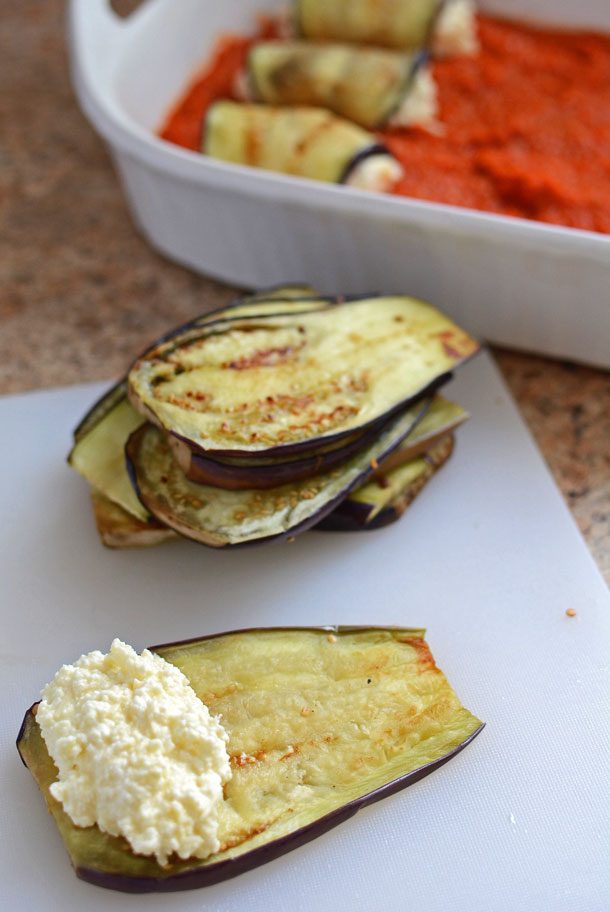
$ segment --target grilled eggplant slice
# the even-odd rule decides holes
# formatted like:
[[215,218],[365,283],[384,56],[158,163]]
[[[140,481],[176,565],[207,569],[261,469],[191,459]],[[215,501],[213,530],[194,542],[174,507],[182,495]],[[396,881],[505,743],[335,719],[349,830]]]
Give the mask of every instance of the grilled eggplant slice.
[[229,457],[212,459],[192,450],[185,442],[171,435],[169,439],[175,458],[189,480],[202,484],[209,484],[230,490],[267,489],[302,480],[338,467],[374,441],[381,431],[384,421],[369,428],[329,445],[322,446],[305,455],[286,458],[280,456],[266,460]]
[[247,63],[247,82],[254,100],[274,105],[312,105],[325,108],[369,130],[374,130],[397,120],[403,125],[429,126],[435,122],[437,111],[433,80],[423,54],[343,44],[280,40],[256,43],[250,50]]
[[[100,493],[137,519],[151,527],[151,518],[135,495],[125,466],[124,447],[130,433],[143,423],[143,419],[128,402],[126,379],[116,384],[91,407],[74,432],[74,444],[67,461]],[[330,299],[321,297],[311,286],[294,284],[279,286],[236,300],[224,308],[197,318],[186,325],[190,327],[204,326],[219,319],[235,319],[256,314],[264,315],[324,308],[330,305]],[[109,512],[98,498],[94,501],[99,518],[98,527],[104,541],[113,534],[108,532],[110,519],[104,514]],[[155,343],[167,342],[175,333],[174,329]],[[115,521],[120,514],[113,510]]]
[[384,460],[363,485],[355,489],[328,515],[316,527],[325,531],[355,531],[376,529],[394,522],[401,516],[427,483],[445,463],[453,451],[454,443],[453,431],[468,418],[468,413],[460,406],[437,394],[421,419],[398,447]]
[[402,49],[417,49],[427,46],[437,17],[443,4],[443,0],[385,0],[384,4],[376,0],[297,0],[296,10],[297,26],[301,35],[309,40],[330,41],[342,41],[359,44]]
[[390,524],[399,519],[427,483],[445,463],[453,451],[454,445],[453,435],[448,435],[437,442],[425,453],[394,469],[386,475],[377,474],[338,505],[332,513],[325,517],[316,527],[324,531],[351,531],[374,530]]
[[394,469],[401,466],[418,456],[427,452],[439,441],[456,430],[463,423],[469,418],[468,412],[458,404],[447,399],[441,395],[436,394],[431,403],[430,408],[426,410],[421,419],[399,447],[383,461],[372,477],[377,478],[388,475]]
[[[312,286],[296,284],[280,285],[245,296],[237,298],[225,307],[199,316],[178,328],[178,332],[183,332],[186,326],[201,326],[223,318],[228,319],[259,314],[280,313],[313,309],[321,309],[333,303],[332,299],[322,297]],[[74,431],[74,440],[76,444],[105,417],[126,396],[127,390],[126,379],[124,378],[109,389],[88,411]],[[175,328],[161,337],[154,344],[160,344],[176,334]]]
[[214,884],[266,863],[320,835],[369,804],[407,787],[457,755],[481,730],[484,725],[462,706],[443,673],[436,666],[421,629],[328,627],[247,630],[152,648],[183,671],[198,696],[214,714],[222,715],[233,771],[220,812],[221,851],[204,860],[172,860],[162,868],[154,858],[134,855],[125,841],[101,832],[97,827],[77,828],[48,790],[58,774],[36,723],[36,704],[27,712],[18,739],[18,750],[43,794],[61,834],[77,876],[102,887],[129,892],[172,891]]
[[420,402],[403,412],[365,449],[336,469],[300,481],[264,490],[224,490],[215,486],[196,484],[188,480],[174,459],[169,445],[162,432],[155,425],[145,424],[132,434],[126,446],[127,465],[135,488],[146,509],[160,522],[186,537],[212,547],[241,546],[256,543],[265,543],[300,534],[320,521],[355,488],[367,479],[375,466],[394,450],[414,426],[427,403]]
[[[358,488],[336,507],[316,528],[337,531],[352,531],[380,527],[399,518],[440,464],[432,448],[468,417],[464,409],[437,394],[428,409],[422,402],[422,416],[404,440],[372,473],[364,488],[373,492],[361,500]],[[107,499],[98,491],[93,494],[94,510],[99,533],[104,543],[111,547],[131,547],[152,545],[176,537],[176,533],[152,519],[145,523],[131,516]],[[404,465],[426,452],[425,459],[418,462],[416,470],[411,466],[405,478],[394,474]],[[371,518],[371,513],[377,509],[377,513]]]
[[133,516],[144,522],[148,521],[149,515],[136,496],[125,467],[124,449],[125,443],[132,432],[143,423],[142,416],[135,411],[123,393],[122,397],[110,396],[107,400],[109,409],[104,415],[100,403],[97,408],[97,419],[77,441],[68,458],[69,463],[95,488],[102,491],[111,500]]
[[364,189],[386,191],[401,177],[402,169],[387,148],[379,143],[375,136],[361,127],[322,108],[301,105],[277,107],[260,104],[245,104],[229,101],[218,101],[211,105],[206,116],[202,152],[214,158],[229,162],[331,183],[347,183]]
[[[289,460],[278,457],[265,463],[260,459],[245,460],[241,458],[213,459],[192,451],[184,442],[170,436],[169,440],[175,457],[188,479],[201,484],[209,484],[232,490],[243,490],[249,488],[264,489],[304,479],[318,473],[331,470],[362,449],[379,433],[381,428],[374,427],[335,448],[321,448],[312,455]],[[393,452],[379,469],[379,473],[383,474],[424,452],[434,443],[467,419],[467,412],[460,406],[436,394],[432,400],[431,405],[400,447]]]
[[178,538],[176,533],[153,518],[143,521],[124,509],[97,489],[91,489],[91,498],[96,526],[102,543],[110,548],[152,547]]
[[478,45],[476,32],[475,7],[473,0],[386,0],[382,3],[377,0],[296,0],[295,29],[301,36],[310,40],[347,42],[402,50],[428,48],[437,56],[472,54],[476,52]]
[[137,360],[128,375],[129,399],[142,415],[206,456],[272,457],[313,454],[323,445],[331,444],[382,422],[445,381],[450,371],[478,351],[478,343],[435,308],[416,299],[396,296],[345,301],[317,311],[218,322],[200,327],[189,327],[166,342],[151,348]]

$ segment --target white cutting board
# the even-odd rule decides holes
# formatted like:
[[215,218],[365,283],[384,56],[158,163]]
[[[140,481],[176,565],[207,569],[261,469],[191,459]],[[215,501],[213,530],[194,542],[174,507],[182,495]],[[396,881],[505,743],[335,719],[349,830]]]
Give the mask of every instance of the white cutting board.
[[[0,398],[3,444],[0,461],[3,515],[2,569],[1,768],[1,908],[36,912],[77,910],[233,910],[272,912],[425,910],[436,912],[606,912],[610,907],[609,759],[610,729],[610,600],[607,589],[489,357],[482,355],[462,369],[448,392],[472,412],[449,463],[395,526],[361,534],[308,533],[295,541],[259,549],[218,552],[184,541],[145,551],[112,552],[98,543],[89,506],[87,486],[65,463],[72,427],[103,388],[100,384]],[[234,628],[261,625],[375,622],[427,627],[430,647],[464,703],[488,724],[480,736],[453,761],[414,786],[360,813],[324,836],[278,860],[218,886],[178,894],[127,896],[81,883],[73,875],[59,835],[13,745],[23,714],[60,665],[119,636],[136,647]]]

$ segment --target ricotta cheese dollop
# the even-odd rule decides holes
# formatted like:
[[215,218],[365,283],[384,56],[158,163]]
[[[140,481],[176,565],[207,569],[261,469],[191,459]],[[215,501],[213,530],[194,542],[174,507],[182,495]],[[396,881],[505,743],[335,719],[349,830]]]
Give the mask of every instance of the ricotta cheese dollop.
[[163,866],[173,852],[181,858],[204,858],[218,850],[218,810],[223,798],[223,785],[232,777],[226,745],[228,737],[221,724],[196,695],[184,674],[169,662],[145,649],[141,655],[116,638],[106,656],[97,650],[83,656],[72,665],[64,665],[43,691],[36,717],[48,750],[60,773],[49,789],[76,825],[85,827],[97,824],[102,831],[125,838],[135,853],[154,856]]

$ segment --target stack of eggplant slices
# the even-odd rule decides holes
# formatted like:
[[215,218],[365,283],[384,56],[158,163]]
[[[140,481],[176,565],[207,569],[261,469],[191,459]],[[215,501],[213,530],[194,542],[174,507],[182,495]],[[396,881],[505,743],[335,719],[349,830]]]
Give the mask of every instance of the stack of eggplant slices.
[[437,393],[453,370],[478,351],[478,343],[433,306],[406,296],[330,299],[305,286],[291,285],[240,298],[224,308],[190,321],[154,343],[135,361],[127,375],[92,407],[76,430],[69,461],[90,483],[97,526],[103,543],[113,547],[152,545],[180,535],[212,547],[235,547],[292,538],[311,528],[339,531],[375,529],[396,520],[453,451],[453,430],[468,417],[462,408]]
[[390,127],[418,127],[434,132],[443,132],[439,121],[436,86],[429,63],[431,58],[475,54],[478,50],[474,0],[316,0],[294,0],[274,22],[275,39],[256,41],[250,49],[244,68],[236,75],[232,99],[215,101],[208,109],[204,125],[201,152],[222,160],[375,191],[389,191],[403,173],[400,165],[373,132]]

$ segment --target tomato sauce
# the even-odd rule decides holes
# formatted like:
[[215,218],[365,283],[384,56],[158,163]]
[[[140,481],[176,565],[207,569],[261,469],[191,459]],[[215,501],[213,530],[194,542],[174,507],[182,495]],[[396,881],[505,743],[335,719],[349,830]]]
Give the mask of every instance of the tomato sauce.
[[[438,88],[442,133],[436,136],[417,128],[385,130],[378,134],[403,166],[405,174],[393,191],[401,195],[606,233],[610,233],[610,36],[587,32],[544,29],[481,15],[477,18],[481,52],[475,56],[434,61],[433,69]],[[212,60],[169,117],[160,136],[188,148],[199,149],[206,107],[219,97],[233,97],[233,81],[253,40],[234,36],[221,38]],[[264,25],[259,37],[269,37],[273,27]]]

